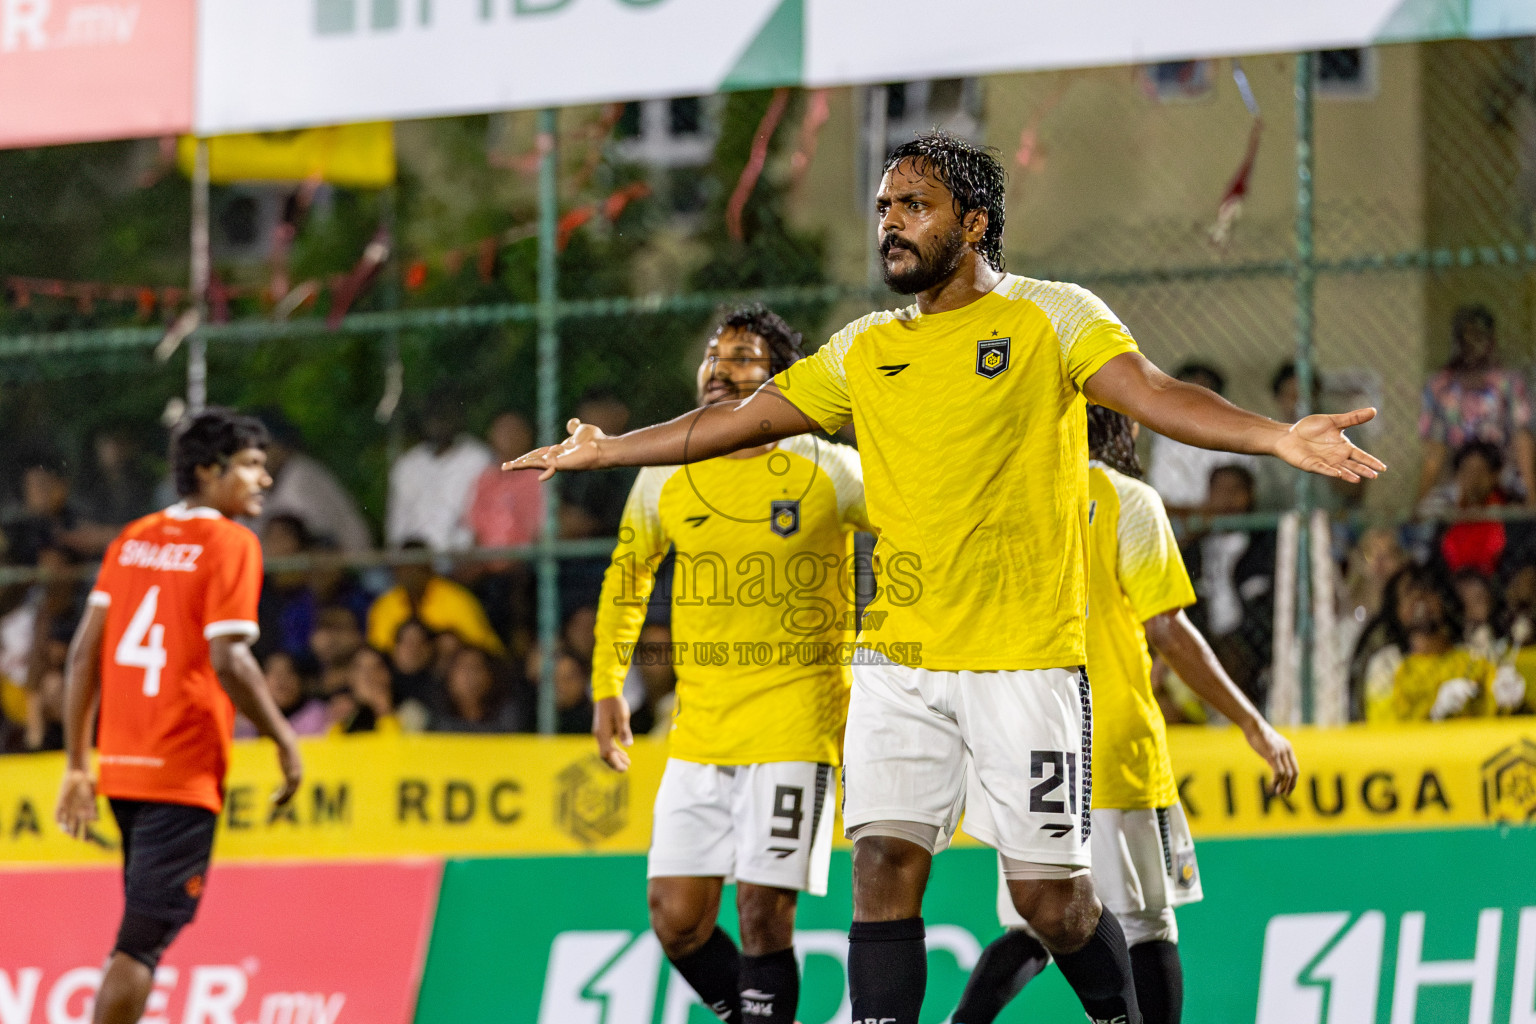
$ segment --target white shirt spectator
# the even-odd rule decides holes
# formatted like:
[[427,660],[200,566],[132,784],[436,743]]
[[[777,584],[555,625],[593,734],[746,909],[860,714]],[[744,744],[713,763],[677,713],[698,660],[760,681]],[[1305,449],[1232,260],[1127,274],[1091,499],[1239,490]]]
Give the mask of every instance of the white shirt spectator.
[[1254,473],[1258,465],[1258,458],[1251,455],[1212,451],[1188,445],[1159,434],[1153,434],[1147,482],[1159,493],[1167,507],[1183,509],[1198,508],[1206,504],[1209,496],[1210,473],[1219,466],[1239,465]]
[[386,529],[386,542],[393,547],[413,538],[422,540],[433,550],[456,550],[471,546],[473,537],[463,522],[477,478],[494,460],[488,446],[468,435],[461,435],[440,455],[426,442],[416,445],[401,456],[390,471]]
[[273,516],[285,513],[301,520],[311,535],[332,540],[338,549],[345,552],[365,551],[372,549],[372,540],[368,527],[355,502],[327,467],[312,457],[298,451],[287,456],[265,501],[257,532]]

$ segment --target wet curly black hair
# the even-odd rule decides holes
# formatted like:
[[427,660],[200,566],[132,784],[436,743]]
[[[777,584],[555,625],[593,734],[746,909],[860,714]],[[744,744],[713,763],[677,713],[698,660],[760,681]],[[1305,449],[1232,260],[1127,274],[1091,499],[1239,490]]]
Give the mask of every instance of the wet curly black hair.
[[1103,406],[1089,404],[1087,410],[1089,458],[1099,461],[1121,473],[1139,480],[1143,478],[1144,474],[1136,453],[1133,432],[1133,422],[1125,415]]
[[753,303],[730,310],[722,317],[717,331],[729,328],[741,329],[761,337],[769,347],[771,373],[778,374],[803,357],[801,333],[790,327],[784,319],[761,303]]
[[887,172],[904,161],[911,161],[916,172],[935,177],[951,192],[956,215],[962,218],[969,212],[979,210],[987,214],[987,230],[975,249],[995,271],[1004,271],[1006,263],[1002,249],[1005,218],[1006,176],[1001,163],[991,150],[979,147],[939,129],[935,129],[897,147],[886,160],[883,170]]

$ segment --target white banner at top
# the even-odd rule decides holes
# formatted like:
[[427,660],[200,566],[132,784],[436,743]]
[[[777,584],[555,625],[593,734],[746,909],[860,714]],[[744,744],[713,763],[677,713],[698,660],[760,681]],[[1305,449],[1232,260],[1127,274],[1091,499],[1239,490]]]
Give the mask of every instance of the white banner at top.
[[[650,97],[713,93],[723,88],[799,82],[799,20],[776,33],[768,23],[783,0],[203,0],[199,11],[196,128],[201,135],[291,128],[319,124],[426,117]],[[753,41],[789,34],[794,66],[763,68]]]
[[[972,0],[199,0],[195,129],[204,135],[718,92],[773,85],[872,83],[1016,71],[1307,50],[1422,39],[1536,35],[1536,0]],[[0,0],[0,17],[13,8],[52,0]]]
[[1103,66],[1214,56],[1354,46],[1372,43],[1400,0],[1072,0],[1063,3],[1022,0],[811,0],[807,28],[806,79],[812,84],[907,80],[1039,69]]

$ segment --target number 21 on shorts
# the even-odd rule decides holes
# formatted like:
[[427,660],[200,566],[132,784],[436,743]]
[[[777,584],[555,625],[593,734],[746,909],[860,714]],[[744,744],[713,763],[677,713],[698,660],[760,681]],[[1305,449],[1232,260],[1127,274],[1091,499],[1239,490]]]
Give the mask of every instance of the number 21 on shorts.
[[158,606],[160,587],[156,584],[148,589],[115,649],[114,660],[120,666],[144,669],[143,695],[152,697],[159,694],[162,670],[168,662],[164,642],[164,626],[154,622]]

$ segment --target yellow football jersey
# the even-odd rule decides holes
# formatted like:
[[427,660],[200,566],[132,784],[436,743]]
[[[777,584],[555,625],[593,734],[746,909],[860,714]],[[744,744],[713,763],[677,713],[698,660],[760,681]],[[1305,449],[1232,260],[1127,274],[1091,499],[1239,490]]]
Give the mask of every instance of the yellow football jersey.
[[794,761],[839,764],[849,691],[854,609],[852,530],[869,530],[858,455],[850,447],[798,436],[752,458],[719,458],[683,467],[654,467],[641,470],[626,504],[618,545],[604,579],[597,621],[592,683],[595,700],[619,694],[643,623],[657,565],[670,546],[675,547],[670,654],[678,678],[670,754],[682,760],[726,765]]
[[869,512],[879,537],[876,553],[877,590],[858,642],[888,644],[891,660],[938,670],[1004,670],[1073,667],[1083,664],[1087,501],[1086,423],[1081,387],[1107,362],[1137,345],[1103,302],[1079,286],[1007,275],[993,292],[957,310],[923,315],[915,307],[865,316],[774,379],[787,399],[830,432],[853,420],[859,441]]
[[1162,501],[1151,487],[1094,461],[1089,468],[1089,590],[1087,628],[1087,671],[1092,694],[1094,790],[1093,808],[1144,809],[1168,807],[1177,802],[1178,795],[1167,747],[1165,721],[1151,688],[1151,660],[1143,623],[1158,615],[1194,604],[1196,597]]
[[1493,692],[1493,682],[1497,669],[1493,664],[1472,654],[1458,645],[1442,655],[1412,653],[1402,656],[1392,675],[1390,690],[1383,685],[1384,679],[1373,680],[1374,685],[1368,684],[1366,695],[1366,720],[1373,723],[1428,721],[1441,685],[1452,679],[1466,679],[1478,684],[1478,692],[1456,717],[1490,717],[1497,713]]

